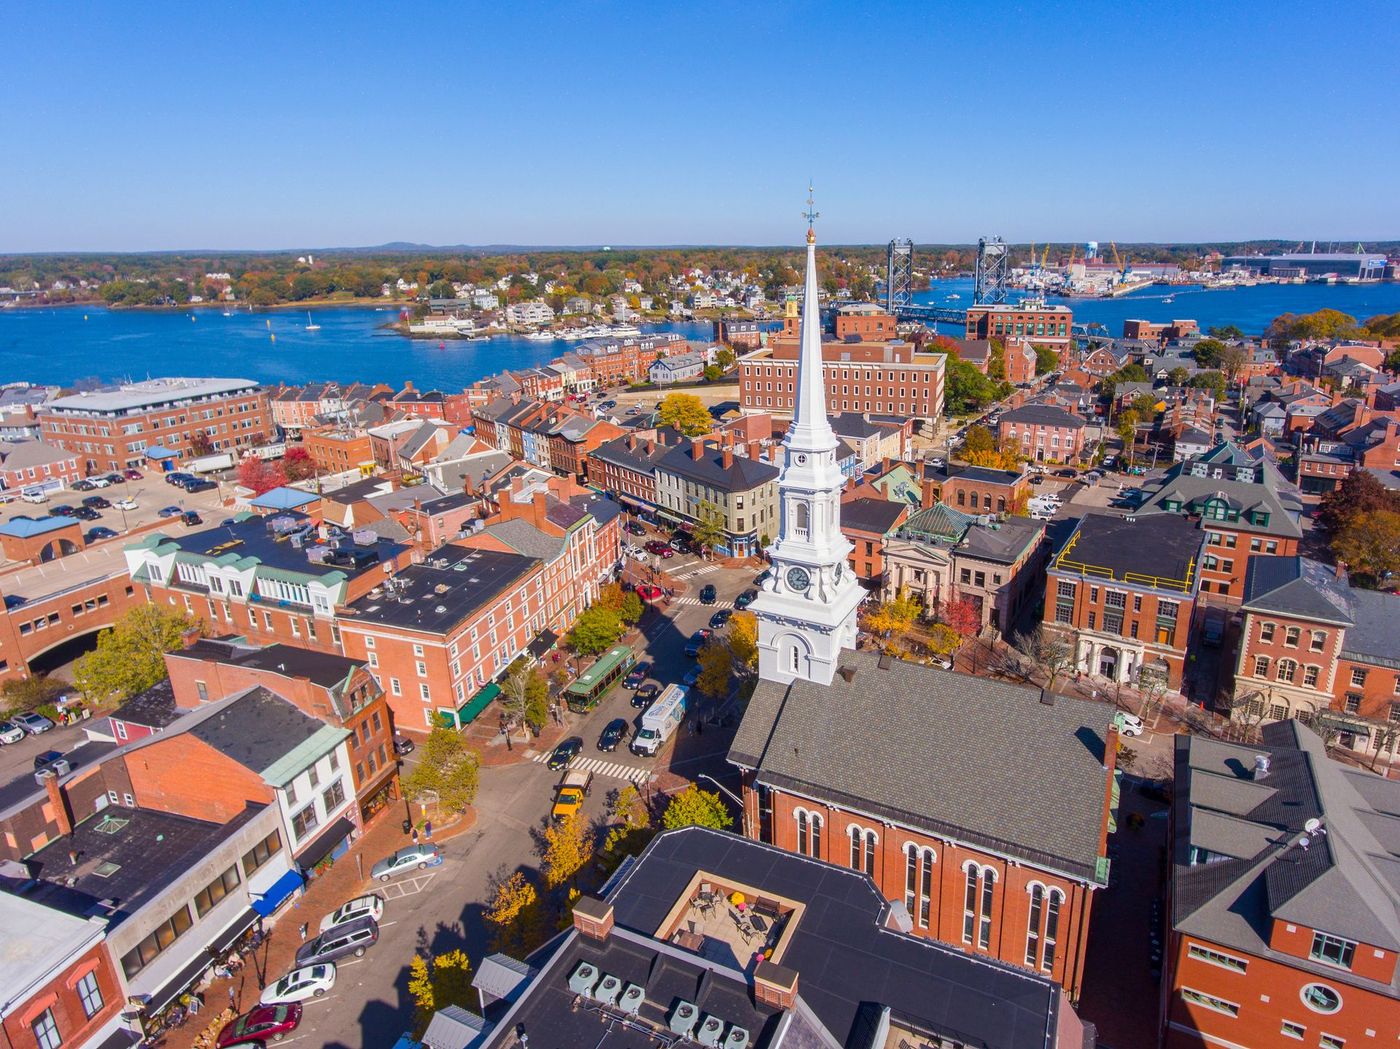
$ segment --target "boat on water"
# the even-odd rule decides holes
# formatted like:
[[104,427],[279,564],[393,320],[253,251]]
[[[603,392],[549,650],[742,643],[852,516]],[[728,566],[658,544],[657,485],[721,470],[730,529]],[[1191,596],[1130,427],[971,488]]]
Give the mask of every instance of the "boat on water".
[[1163,303],[1167,304],[1174,303],[1175,295],[1168,295],[1163,298]]
[[229,317],[233,316],[233,310],[226,309],[221,312],[224,317]]
[[529,341],[554,341],[557,337],[553,331],[537,331],[528,333],[523,337]]
[[956,300],[961,298],[960,294],[956,293],[951,293],[946,297],[951,300]]
[[606,329],[607,333],[613,336],[628,337],[637,337],[641,335],[641,331],[637,326],[629,324],[622,324],[618,325],[614,325],[610,328]]
[[308,310],[307,317],[308,322],[305,327],[305,331],[317,331],[321,330],[321,325],[315,323],[312,319],[310,312]]

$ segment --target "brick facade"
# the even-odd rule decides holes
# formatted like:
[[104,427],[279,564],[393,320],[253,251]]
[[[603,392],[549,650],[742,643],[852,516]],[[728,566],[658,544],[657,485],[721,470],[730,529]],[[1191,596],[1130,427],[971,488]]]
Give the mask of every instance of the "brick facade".
[[[934,420],[943,413],[945,357],[941,354],[917,355],[911,343],[851,344],[827,343],[823,345],[823,372],[827,387],[826,401],[830,411],[899,415],[908,418]],[[798,347],[795,342],[744,356],[739,363],[740,406],[743,411],[791,414],[794,405]]]

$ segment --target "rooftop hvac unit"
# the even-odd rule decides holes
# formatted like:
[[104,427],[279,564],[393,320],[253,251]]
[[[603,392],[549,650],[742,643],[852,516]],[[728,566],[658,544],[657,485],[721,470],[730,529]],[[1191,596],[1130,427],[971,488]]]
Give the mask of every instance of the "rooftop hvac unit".
[[306,553],[308,561],[315,564],[325,564],[331,553],[327,547],[318,544],[318,545],[307,548]]
[[671,1032],[682,1037],[690,1037],[699,1019],[699,1011],[694,1003],[682,1000],[678,1002],[673,1011],[669,1023],[669,1028]]
[[644,989],[638,985],[629,982],[624,989],[618,1002],[618,1007],[624,1012],[636,1016],[645,998]]
[[576,994],[585,997],[592,997],[593,989],[598,983],[600,975],[596,967],[587,962],[580,962],[569,978],[568,984],[571,991]]
[[710,1047],[717,1047],[721,1045],[724,1028],[724,1021],[714,1015],[705,1015],[700,1024],[699,1029],[695,1037],[700,1044]]
[[356,546],[371,546],[376,544],[378,537],[374,531],[367,529],[355,529],[352,534],[352,540]]
[[734,1025],[729,1028],[728,1034],[723,1043],[723,1049],[747,1049],[750,1042],[750,1036],[747,1029]]
[[622,983],[615,975],[604,975],[595,992],[595,998],[601,1003],[607,1005],[615,1005],[622,989]]

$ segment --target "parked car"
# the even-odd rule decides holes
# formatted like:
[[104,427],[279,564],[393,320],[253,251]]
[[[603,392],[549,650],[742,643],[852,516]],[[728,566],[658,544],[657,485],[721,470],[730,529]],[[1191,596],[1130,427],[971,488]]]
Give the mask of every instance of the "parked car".
[[215,482],[204,479],[199,479],[186,483],[182,486],[188,493],[194,493],[203,491],[214,490],[218,487]]
[[413,740],[408,737],[395,732],[393,740],[393,745],[395,753],[400,756],[403,756],[413,752],[415,748],[415,744]]
[[110,508],[113,504],[103,496],[96,495],[85,497],[82,501],[82,505],[98,510]]
[[202,524],[202,519],[198,513],[192,510],[188,510],[181,513],[181,523],[188,527],[196,526]]
[[624,526],[624,530],[628,533],[635,536],[643,536],[647,534],[645,528],[640,524],[634,521],[630,521]]
[[681,683],[687,687],[694,687],[698,681],[703,669],[698,664],[691,667],[684,676]]
[[703,628],[695,631],[687,642],[685,648],[685,654],[691,658],[697,658],[701,650],[713,632],[709,629]]
[[26,736],[25,730],[13,720],[0,721],[0,744],[11,744],[23,740]]
[[96,476],[86,479],[96,488],[103,488],[110,487],[113,482],[108,476]]
[[91,543],[116,537],[119,534],[114,530],[104,526],[98,526],[88,530],[85,534],[85,542]]
[[334,987],[336,978],[336,967],[329,962],[296,968],[263,990],[260,1000],[261,1005],[268,1006],[296,1003],[310,998],[323,996]]
[[36,504],[41,504],[47,502],[48,497],[46,493],[34,490],[21,491],[21,500],[27,503]]
[[943,468],[946,464],[946,460],[942,457],[935,456],[933,457],[929,457],[926,461],[929,466],[935,468]]
[[709,622],[709,627],[716,630],[721,629],[726,626],[733,614],[733,610],[729,609],[722,609],[715,612],[712,616]]
[[692,543],[688,536],[679,535],[672,538],[669,544],[673,551],[680,554],[689,554],[693,552],[694,548]]
[[1065,468],[1054,471],[1054,476],[1067,479],[1074,479],[1078,476],[1076,470],[1069,468]]
[[70,517],[74,516],[76,512],[74,507],[66,504],[58,504],[50,508],[49,513],[52,516],[61,516]]
[[85,479],[81,479],[74,482],[70,487],[75,491],[84,491],[82,492],[93,491],[97,486],[91,480]]
[[570,766],[581,751],[583,746],[583,741],[580,737],[574,736],[561,741],[550,755],[547,761],[547,766],[550,770],[558,771]]
[[710,605],[715,603],[717,599],[717,592],[716,587],[712,584],[707,584],[700,590],[699,599],[702,605]]
[[128,468],[124,470],[124,477],[128,480],[141,480],[143,476],[142,472],[138,469],[134,468]]
[[194,475],[181,472],[172,472],[164,475],[164,480],[168,485],[177,486],[194,479]]
[[260,1005],[232,1021],[221,1030],[215,1043],[218,1049],[242,1045],[261,1045],[270,1040],[280,1040],[287,1034],[296,1029],[302,1019],[302,1007],[295,1003],[273,1005]]
[[655,683],[648,683],[640,686],[634,693],[631,700],[631,706],[644,709],[654,701],[659,693],[659,685]]
[[1119,711],[1117,715],[1121,723],[1120,734],[1127,737],[1134,737],[1142,735],[1146,729],[1142,719],[1133,713],[1125,711]]
[[598,739],[597,750],[610,753],[627,740],[630,728],[628,721],[622,718],[616,718],[609,722],[602,731]]
[[635,665],[623,680],[624,689],[637,689],[645,680],[652,670],[652,663],[643,662]]
[[178,506],[167,506],[158,511],[158,516],[162,518],[169,518],[181,516],[184,512],[182,508]]
[[675,555],[675,551],[666,543],[659,540],[652,540],[644,544],[646,550],[650,553],[665,559],[669,559]]
[[115,507],[121,510],[135,510],[139,508],[139,504],[135,498],[127,497],[117,501]]
[[355,897],[321,919],[318,932],[324,932],[336,926],[342,925],[361,917],[368,916],[377,923],[382,920],[384,901],[378,894],[371,893]]
[[102,519],[99,511],[87,506],[80,506],[73,509],[71,516],[78,520],[93,521]]
[[762,587],[772,576],[772,569],[766,569],[754,579],[753,584],[756,587]]
[[12,720],[23,728],[31,735],[37,735],[46,732],[55,727],[55,722],[43,715],[32,712],[24,712],[14,716]]
[[1202,643],[1209,647],[1219,647],[1222,643],[1224,635],[1224,623],[1219,619],[1212,617],[1205,619],[1202,630]]
[[296,952],[295,961],[298,966],[330,962],[349,955],[362,956],[368,948],[378,941],[379,925],[369,916],[362,916],[334,927],[303,943]]
[[737,610],[742,610],[748,607],[758,596],[758,591],[754,589],[749,589],[740,594],[735,600],[734,607]]
[[402,848],[374,864],[371,870],[371,878],[387,882],[392,877],[412,869],[423,870],[431,866],[440,865],[443,861],[441,850],[435,844],[424,842]]

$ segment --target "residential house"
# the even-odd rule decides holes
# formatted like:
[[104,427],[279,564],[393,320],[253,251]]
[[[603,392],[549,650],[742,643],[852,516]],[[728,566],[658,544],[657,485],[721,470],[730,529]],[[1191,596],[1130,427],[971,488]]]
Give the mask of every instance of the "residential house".
[[1035,461],[1067,462],[1079,456],[1084,450],[1085,421],[1060,407],[1031,403],[1002,413],[997,425],[998,440],[1019,447],[1026,457]]
[[37,440],[26,440],[17,442],[0,441],[0,489],[48,494],[60,492],[83,477],[78,454]]

